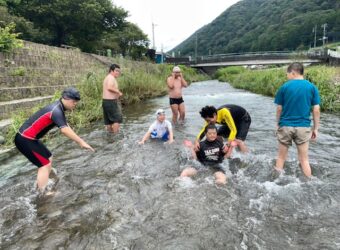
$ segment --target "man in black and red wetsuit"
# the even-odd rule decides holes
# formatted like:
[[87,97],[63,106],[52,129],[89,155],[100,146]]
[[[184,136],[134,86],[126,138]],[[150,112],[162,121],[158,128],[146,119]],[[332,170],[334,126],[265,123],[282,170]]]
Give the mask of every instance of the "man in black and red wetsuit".
[[93,151],[95,150],[76,134],[68,125],[64,114],[65,110],[73,110],[80,99],[80,93],[74,88],[71,87],[64,90],[61,98],[57,101],[43,108],[31,116],[20,128],[17,134],[16,134],[14,142],[19,151],[35,165],[38,167],[37,184],[40,191],[44,190],[48,182],[49,175],[52,168],[52,154],[39,139],[43,137],[46,133],[54,127],[58,126],[63,134],[79,144],[81,147]]

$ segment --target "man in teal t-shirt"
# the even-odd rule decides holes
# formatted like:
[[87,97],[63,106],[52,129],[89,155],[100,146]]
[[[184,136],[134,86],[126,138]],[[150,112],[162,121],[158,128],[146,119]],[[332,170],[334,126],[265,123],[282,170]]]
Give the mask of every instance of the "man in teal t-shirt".
[[[307,177],[311,177],[311,170],[308,157],[309,140],[311,139],[315,140],[317,136],[318,132],[320,116],[320,98],[317,87],[303,78],[304,70],[303,65],[299,63],[292,63],[287,70],[287,75],[288,81],[283,84],[279,89],[275,97],[275,102],[277,106],[276,118],[277,122],[277,136],[279,143],[278,156],[275,169],[279,172],[283,172],[284,163],[288,153],[288,149],[292,144],[293,140],[297,147],[299,161],[303,172]],[[312,109],[313,117],[313,128],[311,129],[310,113]]]

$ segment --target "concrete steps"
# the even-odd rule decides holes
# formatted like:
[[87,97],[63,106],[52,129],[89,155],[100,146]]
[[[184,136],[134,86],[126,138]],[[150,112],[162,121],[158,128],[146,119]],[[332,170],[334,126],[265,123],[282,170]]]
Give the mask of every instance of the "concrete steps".
[[10,118],[13,113],[17,110],[27,110],[39,104],[44,103],[51,100],[53,96],[54,95],[51,95],[47,96],[39,96],[32,98],[28,98],[10,101],[2,102],[0,102],[0,120],[2,120]]
[[23,87],[5,88],[1,88],[0,97],[0,102],[10,101],[14,99],[15,100],[27,98],[32,98],[38,96],[50,95],[54,95],[55,92],[59,90],[60,91],[67,87],[69,85],[51,85],[47,86],[35,86]]

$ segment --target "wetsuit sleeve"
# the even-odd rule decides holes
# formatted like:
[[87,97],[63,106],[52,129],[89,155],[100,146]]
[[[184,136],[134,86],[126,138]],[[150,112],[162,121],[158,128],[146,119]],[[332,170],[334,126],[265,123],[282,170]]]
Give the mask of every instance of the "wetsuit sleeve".
[[228,141],[231,141],[235,139],[237,133],[237,129],[233,118],[230,112],[227,108],[224,108],[218,111],[222,113],[220,114],[222,118],[222,123],[225,123],[228,127],[230,131],[229,138],[228,136]]
[[205,136],[206,132],[206,128],[208,125],[207,121],[199,133],[196,138],[198,140],[200,140]]
[[68,127],[68,126],[64,112],[63,112],[59,109],[55,109],[52,113],[52,114],[51,118],[54,123],[58,126],[58,128]]

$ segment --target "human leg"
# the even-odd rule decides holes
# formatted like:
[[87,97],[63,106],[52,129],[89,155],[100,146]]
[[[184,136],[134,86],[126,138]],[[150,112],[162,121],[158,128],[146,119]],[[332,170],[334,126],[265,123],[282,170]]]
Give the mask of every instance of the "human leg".
[[172,112],[172,121],[175,125],[177,123],[179,111],[179,105],[175,104],[171,105],[170,105]]
[[191,177],[197,174],[197,170],[196,169],[192,167],[187,167],[189,168],[185,168],[182,172],[180,176],[181,177]]
[[308,151],[309,146],[309,142],[305,142],[305,143],[298,145],[297,146],[299,162],[300,162],[301,168],[303,172],[306,177],[310,177],[312,176],[311,169],[309,162]]
[[284,166],[284,164],[288,154],[288,146],[281,143],[279,143],[278,152],[278,156],[276,161],[276,165],[275,169],[279,171],[282,171]]
[[116,123],[112,124],[112,131],[114,134],[118,133],[120,128],[120,124],[119,123]]
[[236,141],[237,145],[242,153],[247,153],[248,151],[248,149],[244,141],[239,139],[234,140]]
[[184,121],[185,117],[185,105],[183,101],[179,106],[179,120]]
[[52,167],[52,163],[50,160],[50,163],[39,168],[38,167],[37,180],[37,186],[39,190],[40,191],[44,191],[48,183],[49,175],[51,171]]
[[214,173],[215,181],[216,184],[221,185],[225,185],[227,181],[227,177],[226,177],[225,173],[222,172],[222,171],[218,171]]

